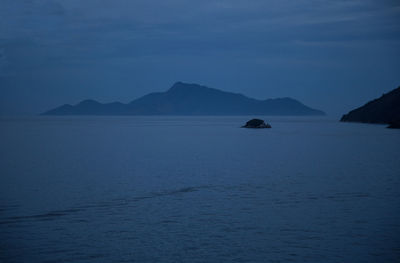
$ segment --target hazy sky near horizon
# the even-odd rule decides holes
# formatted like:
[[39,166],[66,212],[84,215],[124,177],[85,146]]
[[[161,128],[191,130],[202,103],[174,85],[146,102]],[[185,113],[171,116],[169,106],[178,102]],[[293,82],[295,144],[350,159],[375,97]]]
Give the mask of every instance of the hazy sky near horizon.
[[0,0],[0,115],[35,114],[65,103],[74,104],[89,98],[104,102],[120,101],[128,102],[149,92],[166,90],[176,81],[196,83],[261,99],[288,96],[299,100],[309,106],[324,110],[332,115],[339,115],[400,85],[400,1],[376,0],[207,0],[200,1],[185,0]]

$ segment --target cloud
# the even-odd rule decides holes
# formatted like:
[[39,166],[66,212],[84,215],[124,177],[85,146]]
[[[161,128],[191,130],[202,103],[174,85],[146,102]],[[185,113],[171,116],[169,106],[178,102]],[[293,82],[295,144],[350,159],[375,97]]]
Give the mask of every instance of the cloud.
[[7,73],[5,72],[7,65],[7,61],[5,56],[5,52],[4,48],[0,48],[0,77],[4,76]]
[[[373,1],[318,1],[300,0],[296,1],[282,0],[261,1],[223,0],[217,1],[211,0],[199,1],[177,0],[139,0],[135,1],[123,0],[52,0],[5,0],[0,19],[4,27],[0,29],[0,33],[7,39],[20,38],[28,38],[45,48],[60,47],[67,51],[66,55],[85,55],[103,50],[107,52],[129,46],[149,52],[151,46],[160,48],[174,44],[186,42],[188,47],[198,42],[200,48],[207,47],[211,48],[221,46],[219,43],[243,42],[245,38],[252,40],[256,34],[262,42],[291,41],[300,36],[295,31],[301,32],[302,38],[313,38],[317,40],[318,36],[326,37],[320,27],[331,24],[336,26],[338,30],[328,30],[332,38],[340,38],[341,33],[351,28],[355,31],[362,29],[361,23],[380,24],[380,20],[396,15],[389,12],[397,12],[396,6],[377,4]],[[377,6],[381,7],[376,11]]]
[[137,60],[152,57],[163,58],[189,56],[227,59],[240,56],[242,60],[283,61],[304,61],[304,57],[314,60],[313,55],[328,49],[336,49],[335,54],[344,49],[353,49],[378,42],[382,45],[394,43],[400,39],[399,19],[400,5],[395,1],[357,0],[267,0],[244,1],[240,0],[206,0],[202,1],[184,0],[32,0],[3,0],[0,12],[0,29],[1,41],[6,47],[3,52],[9,63],[2,62],[3,68],[12,67],[16,70],[29,70],[33,68],[49,68],[103,61]]

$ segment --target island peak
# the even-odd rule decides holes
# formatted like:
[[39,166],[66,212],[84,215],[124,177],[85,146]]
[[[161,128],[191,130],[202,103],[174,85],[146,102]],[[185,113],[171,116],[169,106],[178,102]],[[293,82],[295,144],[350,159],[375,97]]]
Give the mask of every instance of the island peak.
[[45,112],[44,115],[210,115],[287,115],[297,116],[310,115],[324,115],[324,112],[309,107],[293,99],[288,98],[260,100],[247,97],[241,94],[224,91],[197,84],[190,84],[179,81],[174,84],[166,92],[157,92],[148,94],[127,104],[119,103],[102,103],[92,100],[86,100],[81,102],[74,106],[66,107],[61,107]]
[[399,87],[389,92],[384,94],[380,98],[374,99],[370,101],[364,105],[358,108],[353,110],[346,114],[342,116],[341,121],[344,122],[352,122],[371,123],[388,124],[392,124],[391,128],[397,125],[395,125],[400,119],[400,87]]

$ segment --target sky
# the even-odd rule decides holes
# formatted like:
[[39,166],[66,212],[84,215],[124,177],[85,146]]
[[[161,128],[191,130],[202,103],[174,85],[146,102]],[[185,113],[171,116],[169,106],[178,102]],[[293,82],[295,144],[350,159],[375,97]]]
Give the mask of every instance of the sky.
[[227,91],[239,93],[258,99],[282,97],[292,97],[309,106],[323,110],[332,116],[338,116],[372,99],[400,86],[400,1],[379,0],[132,0],[0,0],[0,115],[34,115],[66,103],[75,104],[84,99],[93,99],[103,102],[127,102],[151,92],[167,90],[176,81],[196,83]]

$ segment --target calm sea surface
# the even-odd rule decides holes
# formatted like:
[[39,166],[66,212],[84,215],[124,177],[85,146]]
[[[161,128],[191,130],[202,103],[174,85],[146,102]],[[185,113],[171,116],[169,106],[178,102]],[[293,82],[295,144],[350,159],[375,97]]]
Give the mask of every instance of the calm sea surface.
[[400,131],[387,129],[380,125],[350,124],[322,118],[290,118],[264,117],[274,128],[257,130],[239,128],[250,117],[34,117],[17,119],[7,118],[0,119],[0,262],[353,262],[400,262]]

